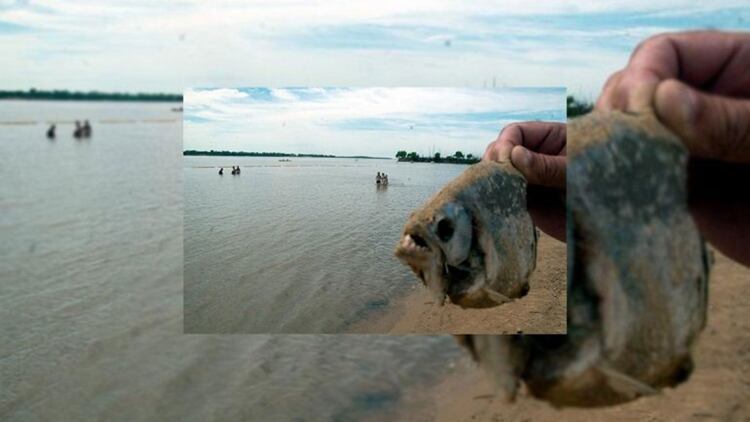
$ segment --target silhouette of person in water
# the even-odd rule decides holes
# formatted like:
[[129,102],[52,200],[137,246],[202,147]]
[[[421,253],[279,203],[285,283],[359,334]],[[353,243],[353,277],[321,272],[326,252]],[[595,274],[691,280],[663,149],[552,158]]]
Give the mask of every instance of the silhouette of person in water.
[[73,135],[75,138],[80,139],[83,135],[83,129],[79,121],[76,120],[75,123],[75,129]]
[[56,128],[56,124],[52,124],[49,128],[46,134],[47,138],[52,139],[54,139],[56,136],[55,132]]
[[376,180],[376,184],[379,185],[380,185],[382,181],[382,177],[380,172],[377,172]]
[[90,125],[88,120],[85,120],[82,129],[82,135],[87,138],[91,136],[92,132],[92,129]]
[[219,175],[223,175],[223,167],[221,167],[218,173]]

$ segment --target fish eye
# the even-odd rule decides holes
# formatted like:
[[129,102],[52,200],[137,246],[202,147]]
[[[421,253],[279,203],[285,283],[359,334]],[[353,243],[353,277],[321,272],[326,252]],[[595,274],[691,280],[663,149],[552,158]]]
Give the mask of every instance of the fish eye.
[[452,238],[454,231],[453,223],[447,218],[443,218],[438,222],[437,229],[437,234],[440,239],[445,242],[450,240]]

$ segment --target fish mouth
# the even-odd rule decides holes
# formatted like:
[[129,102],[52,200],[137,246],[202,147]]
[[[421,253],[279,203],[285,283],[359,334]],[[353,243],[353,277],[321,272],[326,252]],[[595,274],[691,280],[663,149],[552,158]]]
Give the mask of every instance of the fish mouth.
[[[430,281],[426,279],[427,272],[431,272],[433,278],[440,278],[439,286],[432,286],[438,296],[448,297],[452,303],[457,304],[461,303],[474,281],[473,273],[468,258],[463,262],[457,265],[451,265],[446,261],[441,249],[430,245],[424,237],[416,233],[405,233],[396,249],[396,256],[409,266],[426,287],[430,287]],[[437,265],[437,273],[430,271]]]
[[399,242],[395,251],[396,257],[409,266],[412,270],[423,283],[427,286],[427,282],[424,271],[429,267],[430,262],[433,258],[432,250],[424,238],[418,235],[405,234]]
[[431,250],[430,246],[425,240],[425,239],[417,234],[405,234],[402,239],[399,245],[397,252],[398,254],[399,250],[402,254],[416,254],[430,252]]
[[[412,225],[404,230],[401,240],[397,245],[395,253],[396,257],[408,266],[420,280],[433,294],[439,304],[444,304],[446,297],[454,304],[466,308],[490,308],[507,302],[511,299],[485,286],[482,280],[486,278],[484,256],[477,250],[481,246],[476,243],[476,235],[471,224],[472,231],[467,231],[465,226],[463,232],[454,229],[453,221],[443,217],[437,220],[433,227],[428,226]],[[473,245],[469,247],[456,249],[455,244],[448,244],[455,236],[463,236],[463,245]]]

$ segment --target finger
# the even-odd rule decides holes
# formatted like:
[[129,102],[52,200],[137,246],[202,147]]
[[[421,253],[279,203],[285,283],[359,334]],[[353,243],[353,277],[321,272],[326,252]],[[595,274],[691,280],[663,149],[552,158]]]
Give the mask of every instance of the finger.
[[609,111],[617,108],[614,105],[617,101],[616,89],[624,71],[623,69],[614,73],[607,79],[600,95],[595,104],[595,108],[604,111]]
[[566,124],[562,123],[549,123],[546,135],[535,145],[525,142],[523,146],[536,152],[549,155],[565,155],[566,145]]
[[654,101],[656,114],[662,122],[680,137],[694,156],[734,162],[750,163],[750,100],[743,100],[705,93],[694,89],[684,83],[674,80],[668,80],[659,85]]
[[713,31],[692,31],[672,34],[665,34],[650,38],[633,54],[627,67],[648,73],[660,80],[679,79],[691,86],[718,94],[745,96],[750,93],[750,88],[747,70],[750,66],[750,34]]
[[746,72],[750,65],[750,34],[709,31],[696,31],[672,34],[663,34],[652,37],[639,44],[632,54],[626,67],[619,75],[613,75],[607,83],[597,105],[598,109],[609,110],[642,111],[652,106],[653,96],[659,83],[667,79],[679,79],[692,86],[716,93],[734,96],[746,96],[750,94],[750,72]]
[[529,121],[529,122],[514,123],[504,128],[499,137],[500,142],[514,146],[521,145],[535,152],[554,155],[558,154],[565,145],[565,133],[566,127],[565,123],[553,122]]
[[535,153],[522,146],[515,146],[511,153],[511,160],[514,166],[526,177],[527,181],[532,184],[560,188],[566,187],[566,156],[557,156]]
[[483,159],[488,160],[502,162],[510,161],[510,152],[515,144],[515,138],[507,139],[503,139],[502,135],[506,130],[504,129],[495,141],[491,142],[488,146],[483,156]]
[[654,93],[659,81],[657,77],[644,70],[635,68],[627,68],[614,75],[611,83],[602,94],[596,108],[607,111],[616,110],[636,112],[645,111],[650,108]]
[[524,122],[514,123],[504,127],[497,139],[488,146],[482,158],[497,161],[505,161],[510,160],[510,153],[514,146],[522,145],[536,152],[553,155],[564,154],[566,141],[565,134],[566,127],[564,123],[552,122],[529,121],[531,122]]

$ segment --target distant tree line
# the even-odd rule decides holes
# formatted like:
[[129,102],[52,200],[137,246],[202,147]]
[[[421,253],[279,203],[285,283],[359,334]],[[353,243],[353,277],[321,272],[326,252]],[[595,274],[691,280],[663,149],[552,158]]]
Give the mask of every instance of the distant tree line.
[[[411,162],[424,162],[447,163],[472,164],[479,161],[481,157],[475,157],[471,154],[464,155],[460,150],[451,156],[442,157],[440,153],[436,153],[432,156],[421,156],[415,152],[409,152],[402,150],[396,153],[396,157],[398,161]],[[583,115],[589,113],[593,108],[593,104],[589,102],[576,99],[572,96],[567,96],[566,102],[567,108],[567,117],[569,118]]]
[[593,104],[585,101],[575,99],[573,96],[567,96],[567,117],[569,118],[583,115],[589,113],[593,108]]
[[444,157],[438,152],[431,156],[421,156],[415,152],[408,152],[404,150],[396,152],[396,157],[399,162],[426,162],[443,163],[466,164],[473,164],[480,161],[480,157],[476,157],[472,154],[468,154],[464,155],[461,151],[456,151],[453,155]]
[[312,154],[300,154],[277,152],[256,152],[234,151],[219,151],[213,150],[207,151],[189,150],[185,150],[182,155],[189,156],[239,156],[262,157],[303,157],[326,158],[336,158],[336,155]]
[[33,88],[27,91],[0,91],[0,99],[17,99],[40,100],[59,100],[114,101],[157,102],[180,102],[184,99],[181,94],[149,93],[110,93],[94,91],[84,92],[78,92],[63,90],[50,90],[52,91],[38,90]]

